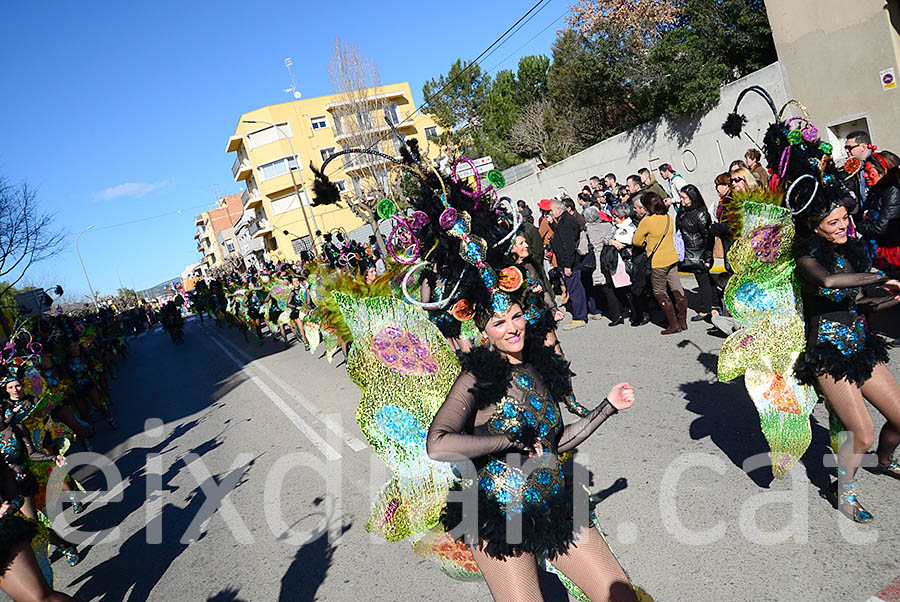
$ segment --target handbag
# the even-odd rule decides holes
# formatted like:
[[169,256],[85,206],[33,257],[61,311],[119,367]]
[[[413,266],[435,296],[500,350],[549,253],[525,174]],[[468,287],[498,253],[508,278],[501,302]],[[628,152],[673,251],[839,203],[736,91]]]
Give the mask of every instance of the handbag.
[[679,263],[685,260],[685,246],[683,238],[681,231],[676,231],[673,236],[673,241],[678,259]]
[[[597,265],[597,259],[593,244],[591,242],[588,234],[585,230],[584,235],[584,239],[587,247],[586,252],[582,254],[581,263],[581,269],[584,271],[590,272],[596,269]],[[579,241],[579,248],[581,245],[581,241]]]

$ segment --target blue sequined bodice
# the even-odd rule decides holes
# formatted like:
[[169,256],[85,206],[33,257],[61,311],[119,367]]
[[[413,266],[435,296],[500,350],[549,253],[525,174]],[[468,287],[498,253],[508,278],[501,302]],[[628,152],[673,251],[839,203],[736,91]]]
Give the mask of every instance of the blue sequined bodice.
[[479,490],[505,507],[506,513],[517,513],[522,511],[523,504],[546,504],[549,499],[562,494],[565,484],[565,478],[556,453],[556,441],[563,426],[559,406],[527,370],[518,369],[513,371],[512,387],[498,404],[487,423],[488,430],[494,434],[508,434],[514,437],[521,436],[524,431],[536,432],[546,451],[539,457],[532,457],[531,462],[537,462],[537,467],[529,465],[529,473],[498,458],[490,457],[488,462],[479,472]]

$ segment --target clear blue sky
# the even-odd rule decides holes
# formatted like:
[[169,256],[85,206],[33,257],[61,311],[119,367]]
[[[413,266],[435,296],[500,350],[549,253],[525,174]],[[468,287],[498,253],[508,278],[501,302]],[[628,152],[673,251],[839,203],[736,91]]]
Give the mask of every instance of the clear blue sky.
[[[215,184],[222,195],[241,191],[229,170],[234,158],[223,151],[240,113],[290,99],[282,90],[291,84],[282,59],[292,56],[298,87],[306,98],[331,93],[327,67],[335,37],[354,42],[378,63],[383,83],[409,81],[418,106],[423,82],[446,71],[456,58],[473,59],[535,3],[497,0],[474,5],[418,2],[303,2],[279,0],[258,5],[245,2],[9,2],[4,8],[0,62],[4,78],[0,100],[4,124],[0,158],[0,172],[13,181],[25,181],[37,188],[41,207],[55,215],[57,226],[69,234],[63,254],[33,267],[23,281],[46,287],[61,283],[68,293],[87,294],[87,287],[74,251],[74,236],[91,223],[97,226],[80,238],[79,247],[95,289],[101,294],[115,293],[120,281],[128,288],[144,289],[179,275],[187,264],[197,261],[193,216],[215,203]],[[549,52],[569,0],[554,0],[481,65],[488,69],[515,68],[519,56]],[[134,220],[145,220],[131,225],[115,225]]]

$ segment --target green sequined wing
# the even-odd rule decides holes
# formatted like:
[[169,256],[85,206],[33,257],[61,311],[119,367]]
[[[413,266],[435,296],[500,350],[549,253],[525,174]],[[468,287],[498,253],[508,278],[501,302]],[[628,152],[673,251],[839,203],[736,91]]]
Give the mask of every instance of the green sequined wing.
[[353,336],[353,343],[347,362],[348,375],[361,389],[362,395],[356,414],[358,423],[374,452],[387,464],[394,476],[377,495],[366,528],[390,541],[396,541],[423,533],[438,523],[450,483],[455,480],[449,463],[432,461],[426,454],[425,444],[427,433],[433,418],[460,372],[459,362],[444,338],[422,310],[395,298],[385,297],[357,298],[335,290],[334,294],[340,310]]
[[748,392],[760,416],[761,428],[770,446],[773,474],[781,479],[805,452],[811,441],[810,413],[818,398],[811,387],[800,384],[794,376],[793,367],[798,356],[805,348],[805,335],[802,308],[792,255],[794,228],[790,211],[777,205],[745,201],[742,208],[742,231],[727,255],[734,272],[725,290],[725,305],[742,327],[726,339],[720,351],[718,366],[719,380],[728,381],[743,375]]

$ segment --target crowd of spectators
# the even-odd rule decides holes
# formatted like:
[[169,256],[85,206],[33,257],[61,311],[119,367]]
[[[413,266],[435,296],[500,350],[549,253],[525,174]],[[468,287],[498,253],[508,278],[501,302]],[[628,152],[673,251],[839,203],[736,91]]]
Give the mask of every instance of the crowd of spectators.
[[[771,176],[758,149],[752,148],[715,178],[716,202],[707,204],[696,183],[689,183],[669,162],[655,169],[641,168],[621,182],[615,173],[591,177],[574,199],[565,194],[539,200],[537,221],[524,199],[517,204],[530,231],[527,239],[534,262],[549,264],[548,279],[554,292],[573,318],[562,330],[585,327],[591,320],[607,320],[611,328],[628,322],[636,328],[651,323],[651,309],[666,335],[686,330],[689,322],[708,322],[708,334],[723,337],[738,328],[721,299],[731,272],[727,254],[733,242],[725,208],[733,194],[767,188]],[[875,265],[892,273],[900,272],[900,178],[897,155],[875,148],[867,133],[860,131],[849,134],[845,146],[849,209],[855,220],[857,234],[867,240]],[[689,301],[681,278],[688,273],[693,290],[690,301],[695,314],[688,318]]]

